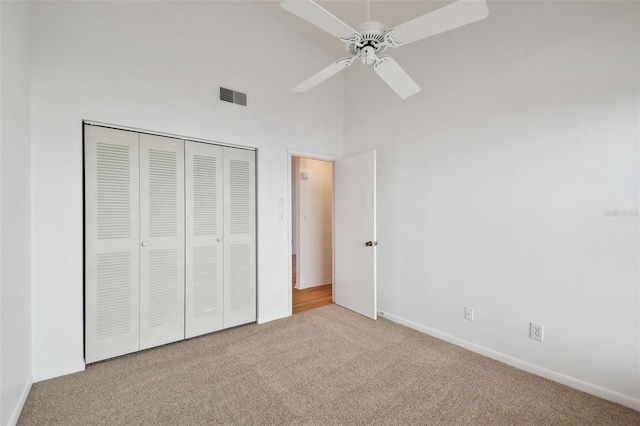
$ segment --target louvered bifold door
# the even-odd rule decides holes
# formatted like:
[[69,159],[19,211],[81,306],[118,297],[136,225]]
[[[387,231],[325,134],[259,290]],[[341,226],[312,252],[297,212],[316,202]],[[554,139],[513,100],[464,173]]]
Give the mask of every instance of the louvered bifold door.
[[140,348],[144,349],[159,345],[184,339],[184,201],[184,141],[171,138],[140,134],[140,328]]
[[185,337],[189,338],[219,330],[223,328],[223,212],[221,207],[223,202],[222,189],[222,147],[214,145],[187,141],[185,145],[186,209],[186,242]]
[[85,125],[85,135],[85,336],[85,361],[89,363],[139,350],[139,228],[138,133]]
[[256,321],[256,256],[255,203],[255,151],[224,147],[223,151],[224,165],[224,268],[224,328]]

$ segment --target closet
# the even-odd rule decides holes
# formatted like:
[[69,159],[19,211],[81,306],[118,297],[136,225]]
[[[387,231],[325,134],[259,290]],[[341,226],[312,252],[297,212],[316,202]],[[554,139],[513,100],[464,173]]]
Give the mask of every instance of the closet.
[[85,196],[85,361],[89,363],[256,321],[255,151],[84,124]]

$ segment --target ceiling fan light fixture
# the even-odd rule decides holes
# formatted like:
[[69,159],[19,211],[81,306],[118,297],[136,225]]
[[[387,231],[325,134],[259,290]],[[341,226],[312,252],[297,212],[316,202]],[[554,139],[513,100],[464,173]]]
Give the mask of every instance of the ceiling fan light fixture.
[[360,52],[360,58],[363,65],[369,65],[373,64],[377,61],[377,57],[375,51],[375,49],[371,46],[367,46],[363,48],[362,48]]

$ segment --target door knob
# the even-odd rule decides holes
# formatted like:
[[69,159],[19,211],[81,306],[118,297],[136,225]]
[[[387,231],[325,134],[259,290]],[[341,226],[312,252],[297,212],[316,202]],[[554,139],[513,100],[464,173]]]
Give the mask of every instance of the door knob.
[[143,247],[147,247],[148,246],[148,242],[144,241],[146,242],[142,242],[141,244]]
[[222,238],[217,238],[217,242],[221,242],[222,240]]

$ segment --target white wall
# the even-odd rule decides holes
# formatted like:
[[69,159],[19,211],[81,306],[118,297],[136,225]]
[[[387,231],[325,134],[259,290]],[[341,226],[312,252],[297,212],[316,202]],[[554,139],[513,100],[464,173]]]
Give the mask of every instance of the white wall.
[[[287,221],[278,221],[278,197],[287,197],[288,148],[338,156],[342,155],[343,77],[334,78],[319,89],[303,96],[290,91],[302,75],[310,74],[330,62],[332,58],[302,38],[255,2],[41,2],[32,6],[33,263],[33,372],[35,381],[83,369],[82,266],[83,245],[82,212],[82,119],[87,119],[258,148],[258,320],[262,322],[288,315],[290,308],[287,267],[289,247]],[[248,108],[218,101],[219,84],[248,93]],[[296,59],[300,51],[306,51],[304,62]]]
[[[635,2],[491,2],[488,20],[389,52],[424,89],[421,93],[403,102],[369,69],[356,65],[345,74],[345,154],[378,149],[378,259],[379,307],[388,317],[554,379],[640,409],[639,185],[639,4]],[[527,338],[530,320],[546,326],[543,343]],[[633,217],[607,217],[604,211],[634,209]],[[475,322],[464,321],[464,305],[475,308]]]
[[14,424],[17,420],[32,383],[31,368],[31,293],[30,288],[31,270],[31,243],[30,134],[30,61],[28,7],[27,2],[0,2],[0,193],[1,200],[0,205],[0,310],[1,314],[0,347],[0,425]]
[[[303,289],[332,283],[332,218],[333,210],[332,206],[333,166],[332,162],[302,158],[298,158],[298,173],[292,175],[292,180],[296,180],[299,188],[299,212],[298,216],[299,244],[297,259],[298,267],[296,271],[297,279],[296,288]],[[301,173],[308,173],[308,179],[301,179]]]

